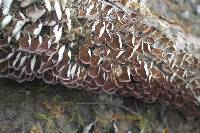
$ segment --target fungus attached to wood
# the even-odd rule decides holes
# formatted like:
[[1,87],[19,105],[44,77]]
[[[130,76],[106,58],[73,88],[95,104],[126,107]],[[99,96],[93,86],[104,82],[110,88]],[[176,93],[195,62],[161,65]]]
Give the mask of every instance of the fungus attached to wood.
[[[130,6],[137,3],[124,0],[84,0],[76,2],[72,0],[70,5],[62,2],[62,0],[43,0],[39,1],[35,0],[21,0],[17,2],[10,0],[3,0],[0,13],[1,27],[0,31],[4,33],[4,37],[0,39],[0,76],[17,80],[18,82],[31,81],[35,78],[41,78],[46,82],[51,84],[60,83],[67,87],[74,86],[97,92],[103,91],[107,93],[128,96],[132,96],[148,102],[162,101],[176,106],[186,111],[185,106],[189,105],[195,109],[198,105],[199,99],[196,94],[199,90],[199,79],[189,68],[199,70],[199,61],[194,57],[186,53],[178,54],[174,42],[173,37],[164,32],[158,27],[145,23],[144,18],[152,14],[142,14],[139,2],[136,6]],[[13,3],[21,10],[16,11],[11,8]]]

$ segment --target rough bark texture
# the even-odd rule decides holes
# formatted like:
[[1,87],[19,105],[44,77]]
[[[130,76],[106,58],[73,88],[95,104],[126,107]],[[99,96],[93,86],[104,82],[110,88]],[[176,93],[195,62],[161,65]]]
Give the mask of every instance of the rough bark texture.
[[[4,8],[1,9],[3,14],[1,17],[2,21],[11,14],[13,20],[2,29],[1,52],[2,56],[1,60],[1,75],[21,82],[27,80],[32,81],[35,77],[42,78],[48,83],[60,83],[68,87],[76,88],[80,87],[93,92],[105,92],[119,95],[132,96],[147,102],[153,102],[157,101],[175,106],[188,116],[195,117],[199,117],[199,59],[200,39],[186,31],[186,29],[180,26],[176,22],[152,12],[143,4],[135,2],[129,3],[126,1],[104,1],[106,8],[101,7],[101,2],[89,1],[80,2],[75,1],[71,1],[66,4],[69,9],[66,10],[62,6],[63,15],[59,16],[59,9],[56,9],[55,1],[51,1],[51,5],[55,8],[49,11],[48,6],[42,2],[34,2],[27,7],[20,8],[27,5],[22,2],[33,2],[31,1],[24,1],[20,2],[12,3],[12,7],[9,13],[4,13]],[[39,47],[35,48],[38,44],[34,42],[40,34],[44,40],[50,41],[50,47]],[[20,34],[13,34],[15,24],[20,21],[26,23],[21,30]],[[32,32],[38,27],[41,21],[43,26],[41,33],[36,33]],[[40,13],[33,11],[34,5],[38,7],[41,3],[44,4],[40,9]],[[31,68],[31,63],[36,56],[37,68]],[[78,77],[78,67],[87,72]],[[92,7],[98,9],[105,9],[105,11],[93,10],[88,14],[87,11]],[[19,10],[25,15],[25,19],[21,16],[16,15]],[[63,57],[58,52],[65,46]],[[103,48],[103,54],[98,56],[99,49],[95,48]],[[113,14],[107,15],[111,8],[115,9]],[[113,24],[114,30],[109,28],[109,21]],[[63,27],[63,32],[62,37],[57,36]],[[102,64],[111,64],[112,70]],[[9,37],[12,37],[11,42],[5,43]],[[21,51],[18,64],[16,58]],[[43,11],[44,12],[43,19],[39,18]],[[94,56],[97,61],[93,62],[91,61]],[[32,42],[27,46],[29,38]],[[72,16],[69,18],[68,10]],[[134,54],[130,53],[135,49]],[[96,63],[101,59],[101,63]],[[64,67],[66,69],[57,70]],[[100,22],[95,21],[99,18]],[[86,7],[80,7],[81,4]],[[104,75],[104,78],[98,78]],[[32,15],[36,12],[36,16]],[[108,30],[110,35],[108,36]]]

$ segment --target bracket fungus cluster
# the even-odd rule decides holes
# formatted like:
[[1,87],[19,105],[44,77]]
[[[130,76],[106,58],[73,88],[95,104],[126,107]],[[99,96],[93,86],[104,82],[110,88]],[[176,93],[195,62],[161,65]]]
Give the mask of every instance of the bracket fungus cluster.
[[167,104],[173,105],[182,110],[188,112],[188,107],[191,115],[195,112],[198,112],[197,108],[198,104],[198,91],[200,79],[196,79],[194,73],[190,70],[195,70],[199,68],[199,60],[189,54],[177,52],[173,37],[168,36],[156,27],[143,23],[144,16],[140,11],[140,6],[137,2],[125,0],[28,0],[0,0],[0,59],[0,76],[9,78],[20,82],[27,81],[31,81],[35,79],[42,79],[46,82],[52,84],[59,83],[72,88],[83,88],[92,92],[107,92],[105,93],[127,96],[132,96],[147,102],[154,102],[157,100]]

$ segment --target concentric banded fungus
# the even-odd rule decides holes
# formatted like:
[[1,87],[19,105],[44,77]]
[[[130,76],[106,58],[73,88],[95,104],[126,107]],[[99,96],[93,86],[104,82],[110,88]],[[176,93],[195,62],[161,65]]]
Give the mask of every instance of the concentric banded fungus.
[[[42,78],[45,82],[54,84],[60,83],[68,87],[81,87],[92,92],[99,92],[103,91],[107,93],[128,96],[132,96],[148,102],[162,101],[165,103],[174,105],[190,115],[196,115],[200,116],[197,109],[199,88],[199,79],[190,70],[191,68],[195,69],[199,69],[199,61],[194,57],[186,53],[178,53],[172,38],[157,28],[142,22],[145,16],[140,11],[140,4],[124,0],[91,0],[75,1],[72,0],[68,3],[62,0],[17,0],[21,2],[16,2],[12,0],[3,0],[0,6],[1,31],[2,35],[0,41],[0,73],[1,77],[6,77],[17,80],[18,82],[31,81],[36,78]],[[20,9],[17,11],[10,7],[15,3],[15,7]],[[189,112],[187,108],[192,109]]]

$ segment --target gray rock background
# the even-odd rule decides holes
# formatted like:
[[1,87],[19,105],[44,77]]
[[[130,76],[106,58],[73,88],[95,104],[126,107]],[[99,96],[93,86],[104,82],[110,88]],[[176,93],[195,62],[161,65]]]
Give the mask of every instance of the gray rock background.
[[199,29],[200,21],[200,0],[140,0],[148,7],[149,7],[152,12],[156,14],[160,15],[167,19],[175,22],[183,28],[186,32],[191,33],[196,36],[200,37],[200,27]]

